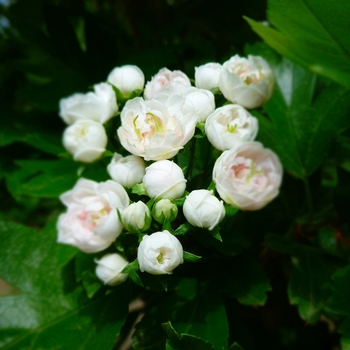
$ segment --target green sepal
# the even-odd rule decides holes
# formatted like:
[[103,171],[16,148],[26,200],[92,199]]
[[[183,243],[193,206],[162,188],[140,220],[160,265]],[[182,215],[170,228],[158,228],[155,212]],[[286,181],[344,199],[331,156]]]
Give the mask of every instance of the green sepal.
[[168,218],[165,218],[164,221],[162,228],[164,230],[166,230],[170,232],[171,234],[173,231],[173,229],[170,222]]
[[221,235],[220,234],[220,230],[218,226],[212,231],[209,231],[209,232],[213,237],[221,242],[223,242],[222,239]]
[[144,287],[144,286],[137,272],[136,271],[129,273],[129,276],[133,282],[137,285],[142,286],[140,287]]
[[160,283],[166,292],[168,291],[168,284],[167,275],[162,275],[164,276],[158,276],[158,279]]

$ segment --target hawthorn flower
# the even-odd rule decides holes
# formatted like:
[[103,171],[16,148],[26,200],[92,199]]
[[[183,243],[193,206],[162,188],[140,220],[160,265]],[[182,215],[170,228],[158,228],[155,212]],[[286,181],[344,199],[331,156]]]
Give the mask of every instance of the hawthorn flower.
[[216,188],[221,198],[227,203],[243,210],[256,210],[262,208],[278,195],[282,177],[282,167],[277,156],[273,151],[263,148],[262,144],[257,142],[246,142],[238,144],[231,149],[223,152],[214,165],[213,174],[213,179],[216,185]]
[[186,186],[186,180],[183,173],[181,168],[175,163],[171,161],[167,160],[163,160],[152,163],[149,167],[146,168],[146,173],[143,179],[143,183],[147,193],[149,197],[159,199],[176,199],[181,197],[185,190]]
[[105,148],[107,144],[107,136],[104,127],[100,123],[90,120],[82,119],[75,122],[65,129],[63,136],[63,144],[67,151],[73,155],[74,160],[87,163],[93,162],[101,156],[105,152]]
[[207,228],[210,230],[214,229],[217,224],[222,221],[225,216],[225,209],[222,201],[220,201],[214,196],[212,191],[203,189],[201,190],[195,190],[190,193],[186,198],[183,207],[183,212],[185,217],[189,223],[195,226],[203,228]]
[[222,107],[218,108],[210,115],[208,117],[205,124],[205,129],[206,135],[210,143],[217,149],[222,151],[230,149],[240,142],[245,141],[253,141],[257,135],[258,129],[258,120],[249,113],[249,112],[239,105],[234,104],[230,104]]
[[66,98],[61,99],[59,103],[60,109],[59,114],[67,124],[72,124],[76,121],[86,119],[94,121],[103,124],[118,112],[118,108],[115,94],[111,86],[105,83],[94,85],[94,92],[89,92],[85,94],[79,93],[74,94]]
[[125,98],[129,97],[133,91],[138,90],[142,90],[145,82],[145,78],[143,73],[140,68],[134,65],[124,65],[119,67],[115,67],[109,74],[107,80],[112,84],[119,89],[119,91],[123,94]]
[[111,180],[104,182],[98,183],[94,181],[81,178],[71,190],[62,194],[60,198],[67,208],[67,212],[60,215],[57,226],[58,230],[58,242],[74,246],[87,253],[98,252],[105,249],[112,244],[122,231],[123,227],[118,217],[117,209],[122,210],[126,208],[129,204],[129,198],[123,187],[118,183]]
[[183,249],[181,244],[177,238],[168,231],[162,231],[156,232],[150,235],[145,235],[139,245],[137,258],[141,272],[147,272],[154,275],[168,274],[172,274],[173,271],[178,265],[183,263]]
[[194,134],[197,120],[197,115],[194,106],[185,97],[180,94],[175,93],[165,97],[164,101],[153,100],[145,101],[140,97],[135,98],[127,102],[121,114],[121,126],[117,131],[122,146],[132,154],[142,157],[146,160],[157,160],[168,159],[176,155],[191,138]]
[[235,55],[223,64],[223,68],[220,76],[219,87],[226,99],[234,103],[236,103],[246,108],[251,109],[256,108],[266,103],[272,95],[274,83],[274,78],[271,70],[267,62],[262,58],[258,56],[253,56],[249,55],[248,59]]
[[107,167],[107,170],[112,179],[120,184],[125,187],[132,187],[142,182],[142,179],[145,173],[145,164],[144,160],[140,157],[132,155],[124,157],[116,152]]
[[128,278],[128,274],[121,273],[128,263],[128,262],[124,257],[117,253],[105,254],[101,259],[95,261],[97,264],[95,271],[97,276],[103,283],[107,285],[114,286],[123,283]]
[[154,98],[166,88],[168,92],[180,92],[191,86],[190,81],[186,74],[178,70],[171,71],[166,68],[162,68],[156,75],[152,77],[151,81],[147,82],[145,88],[144,92],[144,96],[145,100],[149,100]]

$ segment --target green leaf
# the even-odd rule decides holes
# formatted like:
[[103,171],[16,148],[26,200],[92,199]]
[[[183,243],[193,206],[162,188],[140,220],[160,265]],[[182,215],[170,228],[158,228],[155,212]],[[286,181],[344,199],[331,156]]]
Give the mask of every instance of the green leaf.
[[[7,180],[15,195],[27,195],[37,197],[55,198],[64,192],[70,190],[74,185],[77,180],[77,174],[78,164],[71,160],[59,160],[51,161],[37,160],[33,161],[30,160],[26,161],[16,161],[22,168],[15,173],[8,176]],[[41,172],[33,177],[32,174],[39,172]],[[25,175],[29,173],[31,176]]]
[[184,235],[193,227],[187,222],[185,223],[180,225],[173,233],[175,236],[180,235]]
[[247,305],[264,305],[267,299],[266,293],[271,290],[271,286],[265,273],[255,260],[248,256],[239,256],[230,262],[230,273],[225,275],[226,279],[227,287],[225,291],[231,297],[237,298],[240,303]]
[[[0,341],[3,349],[51,349],[55,348],[78,349],[111,349],[128,313],[128,305],[130,292],[128,284],[122,285],[107,296],[90,300],[85,297],[82,288],[75,283],[74,269],[70,262],[76,251],[57,243],[55,223],[50,224],[47,228],[40,232],[15,223],[0,223],[1,244],[0,249],[0,276],[12,285],[21,290],[22,294],[0,298],[1,328],[2,334]],[[61,254],[62,250],[67,250],[68,254]]]
[[293,240],[270,234],[266,239],[266,244],[273,249],[285,253],[290,254],[293,267],[288,287],[288,295],[291,303],[297,305],[301,317],[309,323],[313,323],[318,321],[323,311],[327,306],[327,301],[331,294],[331,277],[339,266],[339,263],[331,257],[325,254],[319,249],[295,242]]
[[228,349],[229,350],[244,350],[238,343],[234,342]]
[[175,311],[176,313],[171,321],[174,328],[182,338],[182,334],[189,334],[203,339],[211,343],[215,349],[227,349],[228,333],[228,326],[225,308],[217,289],[216,289],[209,285],[204,285],[199,288],[198,293],[192,299],[185,303]]
[[143,183],[139,184],[138,184],[132,187],[132,193],[139,195],[147,195],[146,189],[145,188],[143,184]]
[[135,271],[129,273],[129,276],[133,282],[137,285],[141,286],[142,287],[144,286],[141,279],[140,278],[137,272]]
[[259,133],[258,138],[263,142],[264,146],[270,148],[276,152],[286,170],[299,178],[303,178],[313,173],[325,159],[331,149],[331,143],[335,136],[350,126],[348,115],[350,108],[350,91],[334,83],[323,89],[313,102],[315,76],[287,60],[283,59],[278,65],[272,65],[276,79],[277,88],[271,100],[266,104],[265,109],[269,119],[257,112],[251,113],[259,119]]
[[331,0],[323,1],[321,5],[318,0],[298,0],[294,1],[284,0],[269,0],[268,13],[268,22],[277,29],[262,24],[246,18],[252,29],[262,37],[265,42],[281,54],[302,66],[330,78],[350,88],[350,37],[344,34],[344,30],[347,26],[350,9],[350,3],[346,0],[340,0],[335,3]]
[[136,272],[139,268],[139,264],[137,259],[136,259],[132,262],[128,263],[128,265],[126,265],[122,272],[123,273],[129,273]]
[[185,261],[194,262],[199,260],[200,258],[201,260],[201,256],[198,256],[188,252],[184,251],[183,252],[183,258]]

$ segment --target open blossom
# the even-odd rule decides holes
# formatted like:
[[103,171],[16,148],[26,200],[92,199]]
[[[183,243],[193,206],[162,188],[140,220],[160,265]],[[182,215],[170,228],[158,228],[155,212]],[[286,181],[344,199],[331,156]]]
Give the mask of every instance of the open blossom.
[[147,100],[154,98],[158,94],[162,92],[162,90],[166,88],[168,92],[178,92],[182,91],[191,85],[190,81],[186,74],[181,71],[177,70],[171,71],[166,68],[162,68],[156,75],[152,77],[151,81],[147,82],[144,93],[144,98]]
[[133,154],[142,157],[146,160],[155,160],[168,159],[176,155],[191,138],[194,134],[197,120],[197,115],[193,104],[180,94],[175,93],[170,95],[166,95],[162,101],[156,100],[151,100],[145,101],[140,97],[135,98],[127,102],[121,114],[121,126],[117,132],[121,143],[123,147]]
[[101,259],[95,261],[97,264],[95,271],[98,278],[106,284],[112,286],[114,286],[123,283],[127,279],[129,275],[124,273],[121,273],[128,263],[128,262],[124,257],[117,253],[112,253],[104,255]]
[[137,256],[141,272],[145,271],[154,275],[171,274],[176,267],[183,262],[183,249],[179,240],[168,231],[162,231],[156,232],[149,236],[145,234],[138,248],[138,256]]
[[163,160],[152,163],[149,167],[146,168],[146,173],[143,179],[143,183],[149,197],[159,199],[176,199],[181,197],[185,190],[186,186],[186,180],[183,173],[181,168],[175,163],[171,161],[167,160]]
[[67,124],[71,124],[78,120],[87,119],[103,124],[118,112],[118,106],[117,106],[115,93],[110,85],[105,83],[94,85],[94,92],[89,92],[84,94],[78,93],[72,95],[66,98],[61,99],[59,103],[60,107],[60,111],[59,114]]
[[113,180],[116,181],[125,187],[132,187],[142,182],[142,179],[145,173],[145,163],[143,159],[137,156],[132,155],[124,157],[116,152],[107,167],[107,171]]
[[64,193],[60,196],[61,201],[67,206],[67,212],[60,215],[57,226],[58,230],[58,242],[72,245],[87,253],[97,252],[105,249],[112,244],[121,232],[123,228],[122,224],[118,218],[117,209],[124,210],[129,204],[129,198],[123,187],[118,183],[111,180],[99,183],[81,178],[76,184],[72,190]]
[[266,61],[262,58],[258,56],[253,56],[249,55],[248,59],[235,55],[223,64],[223,68],[220,77],[219,87],[225,98],[232,102],[237,103],[248,109],[256,108],[262,105],[268,101],[272,95],[274,83],[274,79],[272,71]]
[[119,90],[126,98],[130,96],[133,91],[138,90],[142,90],[145,82],[145,78],[143,73],[140,68],[134,65],[124,65],[119,67],[115,67],[109,74],[107,80],[112,84],[119,89]]
[[222,201],[220,201],[214,196],[212,191],[204,190],[195,190],[190,193],[186,198],[183,207],[183,212],[188,222],[194,226],[203,228],[207,228],[210,230],[214,229],[217,224],[222,221],[225,216],[225,209]]
[[214,165],[213,174],[213,179],[216,185],[216,188],[221,198],[227,203],[244,210],[256,210],[262,208],[278,195],[282,177],[282,167],[276,154],[270,150],[264,148],[259,142],[246,142],[237,145],[231,149],[223,152]]
[[217,149],[222,151],[230,149],[240,142],[245,141],[253,141],[257,135],[258,129],[258,120],[249,113],[249,112],[239,105],[230,104],[216,109],[207,119],[205,125],[206,136],[211,144]]
[[218,63],[211,63],[213,62],[198,66],[200,67],[195,67],[195,86],[198,88],[209,90],[214,88],[218,88],[219,86],[219,80],[222,68],[222,66]]
[[65,129],[63,136],[63,144],[67,151],[72,154],[75,161],[79,161],[87,163],[93,162],[101,156],[105,152],[105,148],[107,144],[107,136],[104,127],[100,123],[90,120],[81,119],[75,122]]

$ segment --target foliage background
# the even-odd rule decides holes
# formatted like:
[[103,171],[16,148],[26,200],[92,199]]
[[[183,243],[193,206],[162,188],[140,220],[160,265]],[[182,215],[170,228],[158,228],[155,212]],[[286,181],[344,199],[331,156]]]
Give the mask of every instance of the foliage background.
[[[0,132],[0,220],[0,277],[4,280],[0,302],[1,347],[7,349],[119,349],[141,311],[128,312],[128,302],[141,297],[146,301],[145,316],[136,328],[132,345],[133,349],[224,349],[260,349],[350,349],[350,329],[349,210],[350,96],[350,39],[348,22],[350,5],[347,1],[279,0],[214,1],[210,0],[81,1],[0,1],[0,78],[1,127]],[[264,108],[254,112],[260,123],[258,139],[278,153],[286,171],[280,196],[262,211],[231,213],[220,229],[224,245],[202,231],[195,241],[189,236],[186,244],[193,244],[191,252],[209,257],[200,263],[186,264],[168,280],[168,292],[164,292],[161,281],[142,276],[147,292],[129,282],[115,289],[101,289],[91,273],[92,258],[56,242],[55,219],[64,208],[56,197],[74,185],[78,175],[100,181],[109,178],[103,166],[109,162],[104,157],[99,163],[83,166],[73,162],[60,143],[64,125],[58,116],[58,100],[77,91],[84,92],[95,83],[105,80],[112,68],[124,64],[137,64],[149,79],[162,67],[181,70],[193,78],[195,67],[210,61],[222,63],[236,53],[263,55],[273,67],[277,83],[274,96]],[[206,163],[204,145],[199,142],[197,149],[198,169]],[[110,137],[114,138],[116,125],[109,124]],[[267,19],[273,27],[260,24]]]

